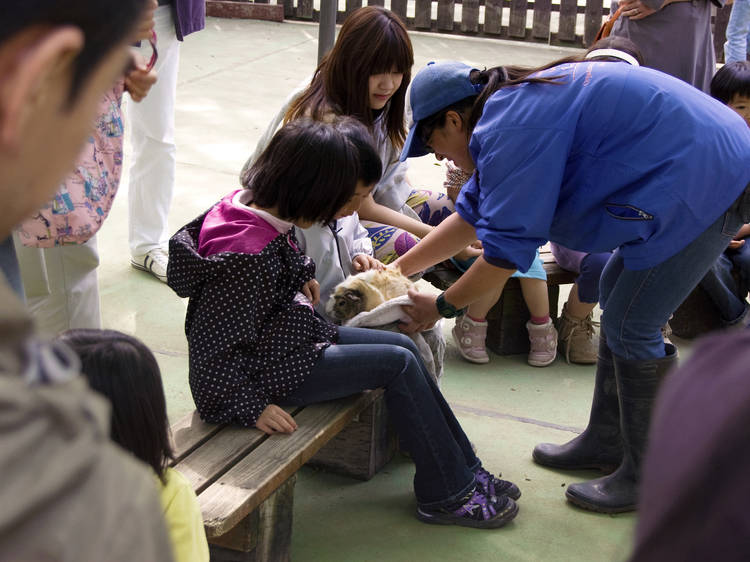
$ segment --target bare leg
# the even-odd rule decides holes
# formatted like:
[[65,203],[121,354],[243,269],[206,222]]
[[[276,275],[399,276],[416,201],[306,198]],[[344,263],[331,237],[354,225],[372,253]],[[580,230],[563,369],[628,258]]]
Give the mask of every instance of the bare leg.
[[498,290],[488,293],[467,307],[467,312],[470,317],[476,320],[485,320],[487,314],[492,307],[499,299],[502,292],[503,288],[499,288]]
[[519,280],[524,300],[532,317],[542,317],[549,316],[549,302],[547,284],[544,280],[529,278],[519,278]]
[[578,293],[578,286],[576,283],[571,290],[567,303],[566,309],[569,315],[576,319],[582,319],[587,317],[592,312],[596,305],[596,303],[585,303],[580,301]]

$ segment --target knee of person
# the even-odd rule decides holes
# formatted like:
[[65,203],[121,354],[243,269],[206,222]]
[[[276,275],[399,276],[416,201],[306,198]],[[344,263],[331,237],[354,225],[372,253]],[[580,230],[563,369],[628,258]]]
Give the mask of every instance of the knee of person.
[[394,334],[395,338],[393,343],[397,346],[408,350],[413,353],[419,353],[414,342],[409,336],[400,332],[395,332]]
[[411,367],[418,367],[418,362],[416,354],[406,347],[395,345],[388,351],[387,356],[383,357],[384,362],[389,360],[394,362],[393,377],[401,373],[407,373],[418,370]]
[[602,272],[608,261],[611,255],[607,253],[596,253],[592,254],[588,254],[581,262],[580,273],[581,276],[586,276],[598,280],[601,276]]

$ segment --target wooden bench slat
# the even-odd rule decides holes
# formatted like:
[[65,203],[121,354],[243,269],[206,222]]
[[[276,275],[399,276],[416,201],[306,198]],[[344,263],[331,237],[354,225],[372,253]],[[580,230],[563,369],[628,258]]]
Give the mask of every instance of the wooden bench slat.
[[377,397],[381,390],[308,406],[295,416],[299,428],[292,434],[269,436],[248,455],[222,476],[198,495],[206,531],[208,538],[224,535],[268,497],[280,485],[292,475],[348,423]]
[[171,425],[174,459],[173,465],[178,462],[218,432],[224,426],[221,424],[209,424],[202,421],[196,410]]
[[[172,442],[172,449],[174,457],[170,465],[174,466],[220,431],[227,424],[212,424],[202,421],[197,411],[191,413],[186,415],[170,426]],[[286,408],[287,411],[291,413],[292,409]]]
[[[256,429],[230,425],[213,425],[220,430],[212,433],[210,439],[204,439],[202,443],[173,466],[186,477],[195,491],[199,493],[216,480],[268,437],[265,433]],[[293,416],[300,411],[303,407],[283,408]]]

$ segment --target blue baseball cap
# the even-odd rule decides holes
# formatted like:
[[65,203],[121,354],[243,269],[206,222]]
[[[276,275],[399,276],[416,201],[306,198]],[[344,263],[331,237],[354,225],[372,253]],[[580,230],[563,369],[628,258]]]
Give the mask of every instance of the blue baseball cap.
[[483,84],[471,84],[470,75],[475,69],[463,63],[454,61],[445,62],[431,62],[417,73],[411,83],[410,100],[413,121],[400,156],[400,161],[404,161],[408,158],[422,156],[429,153],[421,139],[417,136],[416,131],[420,121],[459,101],[471,96],[476,96],[483,88]]

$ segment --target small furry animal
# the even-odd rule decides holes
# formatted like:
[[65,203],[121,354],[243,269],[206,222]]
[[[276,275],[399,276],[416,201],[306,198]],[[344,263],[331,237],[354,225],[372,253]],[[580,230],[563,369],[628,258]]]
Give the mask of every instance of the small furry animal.
[[371,270],[350,276],[335,287],[326,305],[326,311],[328,315],[342,323],[352,318],[361,312],[366,312],[389,300],[406,294],[408,290],[415,287],[414,283],[396,269],[389,268],[381,271]]

